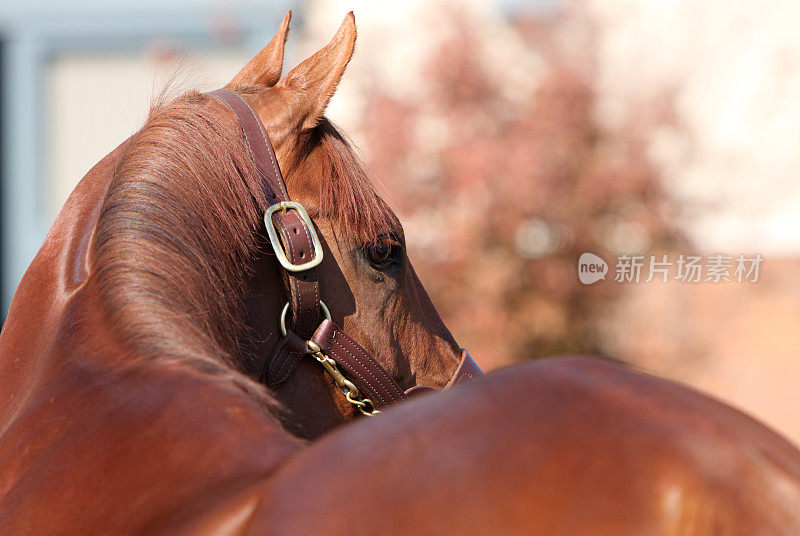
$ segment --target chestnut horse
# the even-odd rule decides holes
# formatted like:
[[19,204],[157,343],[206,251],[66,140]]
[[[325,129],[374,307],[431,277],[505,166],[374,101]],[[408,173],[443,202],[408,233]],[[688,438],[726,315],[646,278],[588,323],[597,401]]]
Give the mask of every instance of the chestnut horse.
[[[329,371],[303,352],[277,373],[272,360],[289,344],[278,328],[287,285],[304,285],[280,270],[262,217],[272,204],[263,187],[263,175],[241,117],[215,96],[189,93],[171,102],[156,104],[143,128],[92,168],[71,195],[16,291],[0,340],[0,535],[170,534],[800,534],[800,452],[776,434],[741,413],[679,385],[600,360],[567,358],[522,365],[490,375],[480,382],[402,403],[374,418],[362,418]],[[290,197],[307,208],[319,236],[321,261],[312,277],[332,318],[363,352],[372,354],[397,389],[444,388],[464,365],[464,356],[438,316],[405,255],[403,231],[397,219],[373,189],[347,143],[322,114],[352,54],[356,33],[351,13],[328,45],[281,78],[289,14],[275,37],[227,86],[244,98],[269,136]],[[291,329],[302,330],[293,304]]]

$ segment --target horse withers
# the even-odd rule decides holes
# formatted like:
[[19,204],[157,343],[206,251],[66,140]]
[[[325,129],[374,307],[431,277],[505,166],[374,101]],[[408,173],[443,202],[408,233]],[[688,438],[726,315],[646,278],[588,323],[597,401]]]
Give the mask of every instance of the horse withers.
[[[288,14],[274,39],[236,75],[223,94],[190,94],[155,104],[144,127],[89,171],[70,197],[16,291],[0,343],[0,534],[489,534],[756,534],[800,534],[800,455],[794,447],[744,415],[681,386],[592,359],[553,360],[511,368],[472,385],[390,406],[424,387],[442,389],[470,363],[439,318],[405,255],[405,238],[399,220],[376,193],[347,143],[322,114],[353,52],[356,33],[351,13],[328,45],[281,78]],[[360,415],[366,400],[382,413],[372,419]]]

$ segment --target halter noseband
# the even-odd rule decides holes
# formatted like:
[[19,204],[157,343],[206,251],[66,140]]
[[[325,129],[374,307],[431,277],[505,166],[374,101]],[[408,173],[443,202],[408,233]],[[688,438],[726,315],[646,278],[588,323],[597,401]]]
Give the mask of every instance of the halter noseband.
[[[317,268],[323,258],[323,250],[314,225],[303,205],[290,199],[272,146],[262,123],[248,101],[237,92],[227,89],[218,89],[207,94],[228,107],[238,119],[244,138],[261,176],[265,194],[271,205],[265,212],[264,222],[272,246],[282,270],[284,283],[289,299],[280,316],[280,327],[283,337],[269,359],[264,376],[267,385],[274,388],[288,379],[304,356],[311,355],[320,363],[346,397],[363,415],[379,414],[379,409],[398,402],[413,394],[430,388],[419,386],[404,391],[384,368],[363,348],[332,322],[327,308],[320,299]],[[445,388],[466,381],[473,381],[482,375],[481,370],[466,350],[462,350],[462,359],[456,372]],[[292,315],[292,329],[286,329],[286,316],[290,310]]]

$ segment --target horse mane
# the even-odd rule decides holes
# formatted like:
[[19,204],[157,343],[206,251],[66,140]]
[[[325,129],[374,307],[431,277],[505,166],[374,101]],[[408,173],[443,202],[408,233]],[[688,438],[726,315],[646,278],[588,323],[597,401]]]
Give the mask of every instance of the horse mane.
[[[92,269],[111,328],[127,348],[143,358],[182,360],[206,372],[222,375],[268,406],[272,402],[264,386],[245,375],[240,343],[247,330],[242,317],[244,296],[259,249],[259,236],[263,235],[263,212],[268,205],[260,178],[237,123],[224,113],[221,105],[198,92],[190,92],[165,105],[154,105],[142,129],[133,136],[115,168],[100,214],[93,241]],[[304,139],[285,179],[290,184],[294,173],[302,170],[308,154],[317,147],[320,187],[319,206],[312,212],[329,219],[351,240],[361,240],[397,225],[394,215],[372,186],[349,145],[330,123],[325,120]]]

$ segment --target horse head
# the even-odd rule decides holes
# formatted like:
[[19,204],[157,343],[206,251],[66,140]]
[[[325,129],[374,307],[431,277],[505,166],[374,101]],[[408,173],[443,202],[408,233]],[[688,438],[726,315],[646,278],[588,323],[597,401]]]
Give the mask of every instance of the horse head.
[[[250,378],[231,377],[244,388],[258,394],[257,381],[270,387],[285,411],[280,412],[285,427],[308,439],[362,412],[393,403],[424,387],[443,388],[467,360],[437,313],[406,256],[404,232],[398,218],[376,192],[348,142],[322,114],[351,57],[356,37],[354,18],[349,13],[331,42],[281,79],[283,53],[290,17],[288,13],[275,38],[236,75],[227,88],[205,95],[192,92],[154,108],[144,127],[132,138],[116,166],[100,215],[92,249],[94,278],[115,330],[127,345],[163,357],[167,354],[216,368],[221,360]],[[349,379],[337,369],[336,354],[354,365]]]
[[[348,142],[323,115],[353,53],[356,37],[355,21],[351,12],[328,44],[281,78],[284,43],[288,34],[290,14],[286,16],[275,38],[236,75],[227,87],[245,96],[260,118],[273,147],[291,199],[300,202],[311,214],[323,246],[323,261],[315,270],[320,296],[335,321],[373,356],[403,390],[419,386],[444,388],[458,366],[462,353],[440,318],[407,257],[403,230],[399,220],[376,192]],[[275,393],[291,414],[284,420],[295,432],[309,438],[354,415],[354,411],[314,360],[304,359],[288,377],[269,378]],[[255,339],[263,341],[256,354],[271,357],[260,367],[275,370],[275,345],[280,307],[285,301],[273,254],[260,256],[258,274],[247,301],[249,324],[259,334]]]

